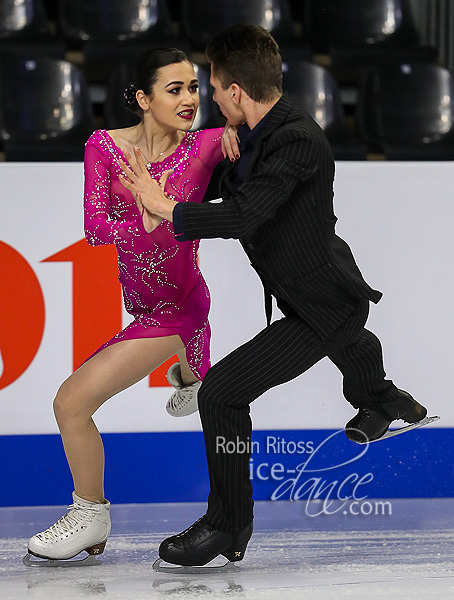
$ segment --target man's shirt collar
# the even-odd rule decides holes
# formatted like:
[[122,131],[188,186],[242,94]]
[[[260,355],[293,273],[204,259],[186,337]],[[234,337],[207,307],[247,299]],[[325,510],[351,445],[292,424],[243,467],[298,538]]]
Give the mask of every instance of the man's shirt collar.
[[240,141],[242,145],[249,144],[255,147],[265,129],[274,109],[276,105],[274,105],[262,118],[256,125],[253,129],[250,129],[246,122],[238,129],[238,134]]

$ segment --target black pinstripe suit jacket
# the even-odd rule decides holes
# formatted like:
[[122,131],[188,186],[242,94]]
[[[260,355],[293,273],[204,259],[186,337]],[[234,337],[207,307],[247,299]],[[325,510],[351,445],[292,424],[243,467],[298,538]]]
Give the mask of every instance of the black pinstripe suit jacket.
[[185,204],[182,213],[185,236],[190,239],[205,238],[236,238],[240,240],[253,266],[261,278],[266,290],[286,303],[302,317],[324,338],[328,338],[342,323],[358,304],[358,299],[367,299],[377,303],[382,295],[364,281],[348,245],[334,233],[336,220],[333,209],[334,162],[331,149],[322,130],[304,110],[295,106],[284,94],[268,114],[267,124],[249,164],[246,182],[236,190],[228,177],[235,165],[226,166],[217,181],[212,182],[209,189],[213,191],[213,182],[218,190],[211,197],[223,197],[223,203]]

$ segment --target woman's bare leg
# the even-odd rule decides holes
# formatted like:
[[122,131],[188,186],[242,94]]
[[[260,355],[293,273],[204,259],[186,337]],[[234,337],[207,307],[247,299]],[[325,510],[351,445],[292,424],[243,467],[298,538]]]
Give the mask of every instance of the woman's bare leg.
[[144,378],[174,354],[184,348],[179,335],[158,338],[145,338],[121,341],[106,348],[87,361],[62,384],[54,401],[54,409],[68,462],[73,477],[75,491],[80,497],[97,502],[104,502],[104,452],[101,437],[92,419],[92,415],[106,400]]
[[185,385],[189,385],[199,380],[192,372],[188,363],[186,353],[186,349],[183,347],[177,354],[180,364],[180,368],[182,380]]

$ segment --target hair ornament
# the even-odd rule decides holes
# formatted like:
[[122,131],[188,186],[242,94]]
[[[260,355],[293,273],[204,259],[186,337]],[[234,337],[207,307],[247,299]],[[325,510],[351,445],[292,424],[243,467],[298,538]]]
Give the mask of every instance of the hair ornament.
[[124,96],[126,103],[130,106],[134,105],[136,101],[136,97],[137,89],[135,85],[134,84],[130,84],[125,88],[124,92]]

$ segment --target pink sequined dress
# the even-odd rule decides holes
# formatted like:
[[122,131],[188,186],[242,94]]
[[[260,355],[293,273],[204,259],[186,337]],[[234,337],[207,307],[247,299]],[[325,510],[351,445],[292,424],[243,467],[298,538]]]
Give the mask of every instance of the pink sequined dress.
[[[150,234],[145,231],[139,211],[132,195],[119,181],[121,170],[118,159],[126,160],[106,130],[97,130],[87,140],[85,155],[85,186],[84,199],[85,235],[90,245],[115,244],[118,253],[119,279],[122,286],[125,308],[135,319],[93,354],[121,340],[179,335],[185,345],[188,362],[193,373],[202,380],[210,365],[210,328],[208,318],[210,302],[209,291],[197,264],[198,240],[181,242],[175,241],[172,223],[165,220]],[[157,181],[165,170],[175,169],[166,182],[165,191],[175,201],[201,203],[215,165],[222,159],[221,144],[222,129],[187,132],[173,154],[161,162],[150,164],[149,173]]]

